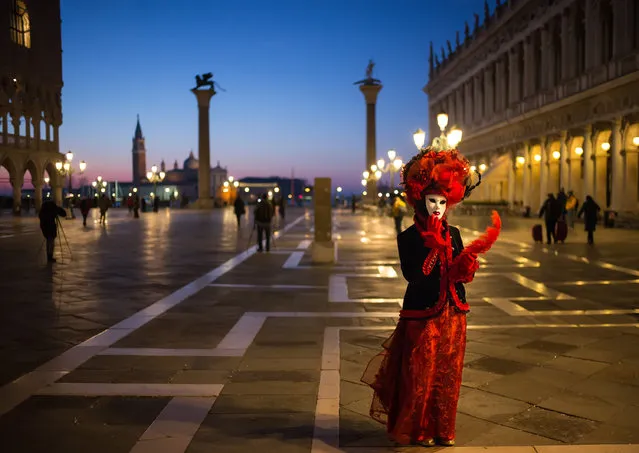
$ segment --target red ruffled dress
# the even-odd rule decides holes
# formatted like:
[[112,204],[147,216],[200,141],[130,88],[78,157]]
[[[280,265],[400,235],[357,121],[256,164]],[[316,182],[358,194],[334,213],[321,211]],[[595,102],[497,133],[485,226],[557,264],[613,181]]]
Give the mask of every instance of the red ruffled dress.
[[474,257],[470,265],[460,266],[457,259],[463,248],[459,229],[444,224],[445,249],[428,249],[415,225],[398,235],[398,245],[402,271],[408,283],[399,322],[393,334],[383,344],[384,350],[370,362],[362,378],[375,391],[369,415],[386,426],[390,439],[401,444],[412,444],[433,439],[454,440],[457,407],[461,383],[466,341],[466,314],[469,310],[465,297],[464,283],[471,281],[478,266]]

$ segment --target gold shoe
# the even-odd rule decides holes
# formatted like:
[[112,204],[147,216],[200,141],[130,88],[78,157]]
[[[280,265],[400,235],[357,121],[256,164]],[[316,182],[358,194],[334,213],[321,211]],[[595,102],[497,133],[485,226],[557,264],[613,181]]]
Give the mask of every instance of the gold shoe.
[[455,445],[455,440],[453,439],[439,439],[438,443],[440,444],[438,445],[444,446],[451,447]]
[[431,438],[432,439],[427,439],[419,441],[417,444],[426,447],[434,447],[436,444],[435,440]]

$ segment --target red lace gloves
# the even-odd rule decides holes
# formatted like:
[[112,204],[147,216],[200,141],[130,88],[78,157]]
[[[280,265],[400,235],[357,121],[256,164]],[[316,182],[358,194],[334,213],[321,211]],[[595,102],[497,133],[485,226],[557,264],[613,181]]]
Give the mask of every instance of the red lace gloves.
[[464,250],[454,259],[449,272],[449,281],[455,283],[459,282],[468,283],[472,281],[474,277],[474,273],[479,269],[479,263],[477,259],[477,254]]
[[446,248],[446,241],[442,234],[443,225],[441,220],[436,217],[431,215],[432,216],[428,216],[426,223],[426,231],[422,232],[422,237],[427,248],[433,249],[442,250]]

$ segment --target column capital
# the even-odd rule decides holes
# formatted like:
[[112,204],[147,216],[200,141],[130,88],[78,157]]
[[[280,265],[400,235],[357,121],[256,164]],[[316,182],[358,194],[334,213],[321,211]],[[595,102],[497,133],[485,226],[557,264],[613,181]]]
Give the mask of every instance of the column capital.
[[376,104],[377,98],[379,93],[383,87],[381,84],[362,84],[359,88],[363,94],[365,98],[366,104]]
[[215,89],[202,90],[194,89],[189,90],[196,96],[198,107],[204,107],[208,108],[210,105],[210,100],[216,93]]

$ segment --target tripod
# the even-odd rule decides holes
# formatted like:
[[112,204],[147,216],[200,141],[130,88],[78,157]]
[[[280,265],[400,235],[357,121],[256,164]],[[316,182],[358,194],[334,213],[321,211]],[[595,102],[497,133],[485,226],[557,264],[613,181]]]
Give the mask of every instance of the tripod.
[[[58,239],[59,243],[61,260],[63,257],[63,250],[62,236],[64,239],[64,243],[69,253],[69,257],[71,260],[73,259],[71,250],[66,234],[58,217],[55,217],[56,222],[56,226],[63,235],[58,235]],[[38,251],[37,255],[39,255],[47,240],[48,239],[44,238],[40,247]]]

